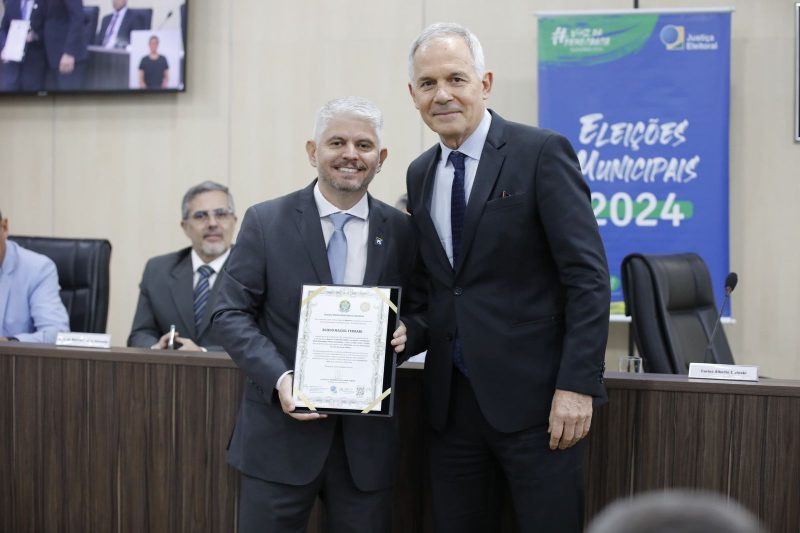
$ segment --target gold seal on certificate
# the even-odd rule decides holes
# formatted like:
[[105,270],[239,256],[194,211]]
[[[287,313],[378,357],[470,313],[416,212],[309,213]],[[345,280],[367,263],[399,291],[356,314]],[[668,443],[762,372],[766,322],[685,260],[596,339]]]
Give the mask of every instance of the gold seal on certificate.
[[336,413],[392,416],[393,408],[392,391],[396,358],[390,343],[398,322],[398,306],[400,289],[396,287],[374,287],[331,285],[303,285],[294,374],[294,398],[297,409]]

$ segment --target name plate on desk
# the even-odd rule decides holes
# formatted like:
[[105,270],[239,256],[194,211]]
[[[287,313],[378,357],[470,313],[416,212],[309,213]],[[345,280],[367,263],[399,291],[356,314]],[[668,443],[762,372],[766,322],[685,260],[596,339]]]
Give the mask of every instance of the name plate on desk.
[[85,333],[77,332],[62,332],[57,334],[56,346],[84,347],[91,348],[111,348],[111,336],[107,334]]
[[690,363],[688,377],[692,378],[707,379],[750,381],[758,381],[758,366],[697,363]]

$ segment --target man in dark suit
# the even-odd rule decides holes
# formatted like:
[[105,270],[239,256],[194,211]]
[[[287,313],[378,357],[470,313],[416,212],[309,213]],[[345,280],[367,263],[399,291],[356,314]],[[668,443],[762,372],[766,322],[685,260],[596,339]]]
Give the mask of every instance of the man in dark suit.
[[42,33],[40,38],[43,42],[48,66],[48,71],[45,85],[47,90],[74,91],[82,88],[88,53],[87,47],[91,37],[84,29],[85,18],[82,0],[37,0],[37,7],[31,15],[31,27],[42,27]]
[[[40,38],[41,28],[32,25],[28,35],[24,57],[21,62],[9,61],[3,61],[0,65],[0,91],[37,91],[43,89],[46,69],[46,60],[43,45]],[[33,16],[34,11],[38,9],[38,4],[33,0],[6,0],[5,8],[0,26],[0,51],[4,48],[12,20],[25,20],[42,22],[40,18]]]
[[100,28],[94,40],[94,44],[108,48],[125,48],[130,42],[130,33],[134,30],[150,30],[150,25],[147,20],[136,11],[129,10],[127,6],[127,0],[112,0],[112,4],[114,12],[103,17]]
[[131,332],[128,341],[128,346],[167,350],[170,336],[170,325],[176,325],[175,347],[182,350],[197,351],[222,351],[221,345],[213,339],[210,327],[210,312],[213,308],[217,292],[217,280],[229,256],[234,229],[237,221],[233,198],[227,187],[209,180],[190,188],[183,197],[181,227],[192,243],[191,247],[150,259],[146,265],[140,286],[140,294]]
[[409,58],[410,94],[425,123],[438,134],[441,141],[412,162],[407,173],[408,203],[428,281],[428,320],[430,342],[425,365],[425,391],[431,427],[431,463],[435,532],[490,532],[496,517],[491,504],[498,479],[507,482],[521,531],[562,532],[582,530],[583,448],[580,442],[589,430],[594,399],[598,404],[605,399],[602,377],[608,328],[609,284],[605,254],[591,206],[589,192],[569,141],[553,132],[509,122],[485,107],[494,76],[485,70],[481,45],[473,34],[457,24],[435,24],[424,31],[413,44]]
[[[292,388],[302,284],[403,285],[412,269],[414,246],[408,217],[367,194],[367,187],[388,153],[381,145],[382,116],[376,105],[362,98],[351,97],[330,101],[318,111],[314,139],[307,142],[306,148],[311,165],[317,168],[318,179],[302,190],[251,207],[245,215],[236,248],[222,276],[212,326],[229,354],[248,377],[228,456],[229,463],[242,472],[239,532],[304,532],[316,495],[326,504],[328,531],[376,533],[390,530],[391,496],[397,452],[395,419],[354,416],[325,416],[297,413],[292,398]],[[342,271],[334,260],[329,263],[326,250],[336,232],[346,235],[346,262]],[[399,327],[391,342],[399,354],[406,346],[405,326]],[[334,225],[334,220],[342,217],[348,222],[339,230]]]

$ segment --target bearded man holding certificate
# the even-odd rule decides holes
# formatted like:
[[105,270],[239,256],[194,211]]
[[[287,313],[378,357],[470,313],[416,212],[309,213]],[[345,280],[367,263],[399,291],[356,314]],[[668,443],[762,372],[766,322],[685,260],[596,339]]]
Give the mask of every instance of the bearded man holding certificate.
[[[388,154],[381,143],[382,117],[376,105],[362,98],[350,97],[330,101],[317,112],[314,138],[305,144],[311,165],[317,169],[318,179],[302,190],[251,207],[244,216],[242,227],[225,271],[220,274],[218,300],[213,315],[214,331],[231,357],[247,376],[245,392],[229,450],[228,462],[242,473],[239,532],[304,532],[316,495],[326,504],[328,531],[389,532],[397,450],[395,419],[390,417],[326,415],[314,410],[299,412],[293,393],[295,360],[298,344],[298,328],[304,285],[403,286],[409,281],[415,250],[409,217],[367,194],[367,187]],[[413,320],[404,322],[387,338],[396,353],[415,353],[407,342],[421,343],[412,333],[422,328]]]

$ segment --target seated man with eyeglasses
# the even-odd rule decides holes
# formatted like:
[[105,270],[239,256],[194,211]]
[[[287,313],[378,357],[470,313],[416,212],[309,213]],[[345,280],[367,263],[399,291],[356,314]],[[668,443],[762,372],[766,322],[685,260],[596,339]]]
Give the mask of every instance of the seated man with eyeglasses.
[[[131,332],[128,341],[128,346],[156,349],[177,349],[191,351],[222,351],[220,344],[213,339],[209,326],[210,312],[214,307],[216,278],[228,259],[237,218],[235,214],[234,201],[227,187],[211,181],[206,181],[190,188],[183,197],[181,227],[191,242],[191,247],[150,259],[146,264],[140,287],[140,294]],[[175,325],[174,334],[169,330]]]

